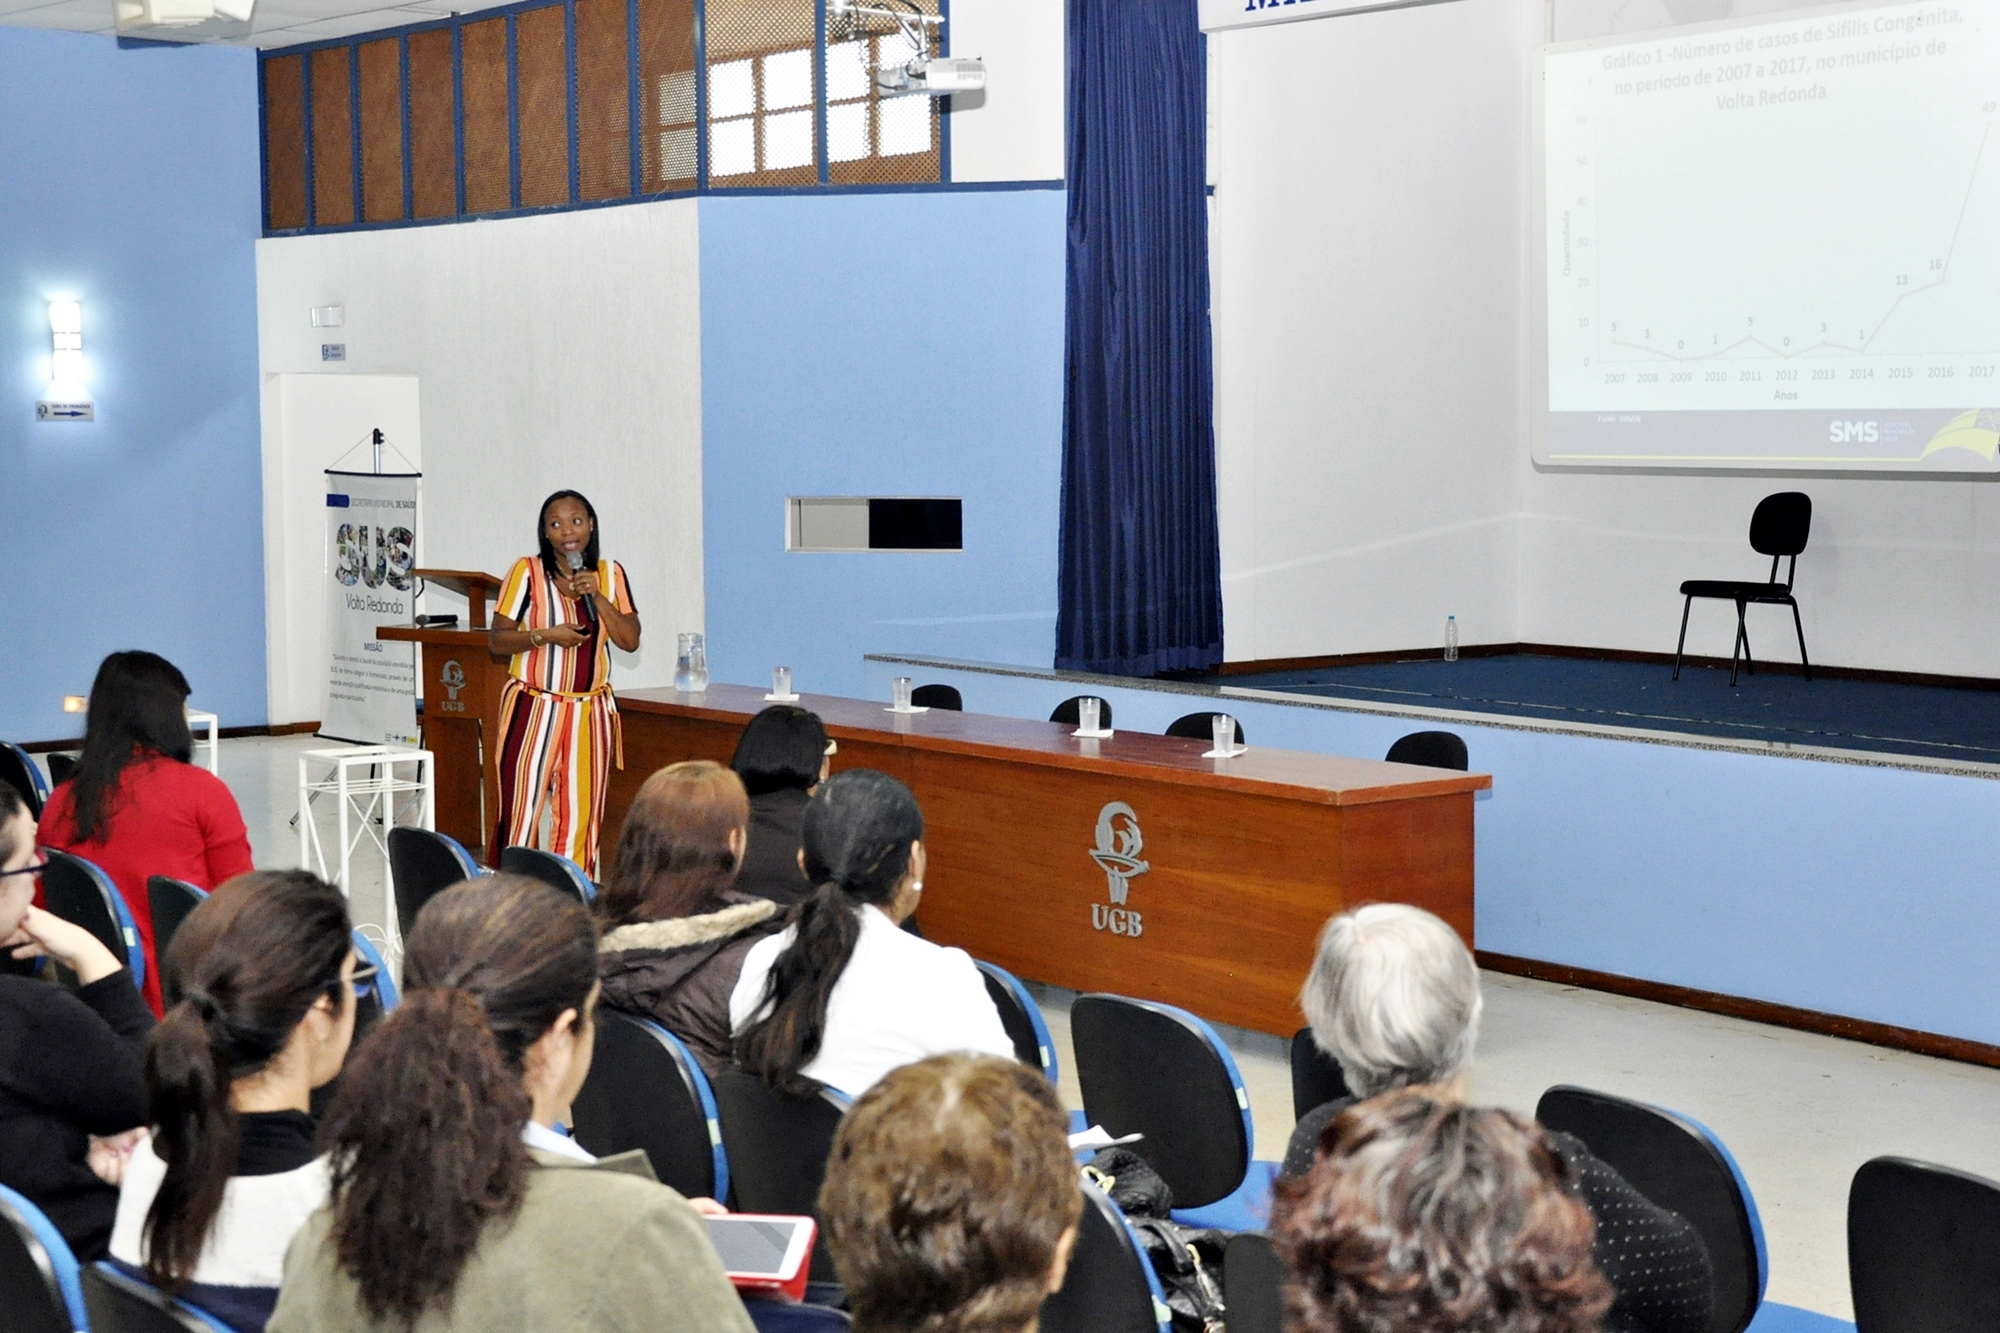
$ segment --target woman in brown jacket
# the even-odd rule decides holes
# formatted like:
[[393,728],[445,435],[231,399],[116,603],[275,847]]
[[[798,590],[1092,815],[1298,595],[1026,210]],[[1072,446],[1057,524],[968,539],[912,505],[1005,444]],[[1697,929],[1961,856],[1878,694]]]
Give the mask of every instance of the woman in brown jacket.
[[643,784],[624,823],[611,877],[597,903],[604,932],[598,959],[606,1005],[650,1017],[682,1039],[711,1076],[730,1062],[732,1046],[729,1002],[750,946],[781,926],[777,904],[732,888],[743,857],[750,811],[744,785],[734,772],[710,761],[689,761],[657,771]]

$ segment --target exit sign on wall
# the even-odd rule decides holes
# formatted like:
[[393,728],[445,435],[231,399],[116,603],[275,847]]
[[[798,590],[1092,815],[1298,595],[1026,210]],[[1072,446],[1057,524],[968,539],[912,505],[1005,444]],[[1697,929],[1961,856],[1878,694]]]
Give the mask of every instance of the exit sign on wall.
[[1200,0],[1200,28],[1205,32],[1304,20],[1334,15],[1355,10],[1385,7],[1385,0]]

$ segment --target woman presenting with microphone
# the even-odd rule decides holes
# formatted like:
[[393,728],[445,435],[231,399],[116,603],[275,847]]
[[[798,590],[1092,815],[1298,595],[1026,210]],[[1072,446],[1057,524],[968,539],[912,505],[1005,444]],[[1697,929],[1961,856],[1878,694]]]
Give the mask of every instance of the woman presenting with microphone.
[[491,651],[512,657],[509,678],[502,687],[499,754],[500,810],[489,859],[495,865],[504,845],[537,846],[543,810],[552,810],[553,826],[548,848],[568,857],[596,879],[600,824],[610,765],[622,766],[621,731],[609,680],[609,645],[631,652],[639,646],[641,629],[623,566],[600,558],[596,514],[589,501],[575,490],[562,490],[546,499],[539,515],[539,555],[516,560],[500,592],[490,636]]

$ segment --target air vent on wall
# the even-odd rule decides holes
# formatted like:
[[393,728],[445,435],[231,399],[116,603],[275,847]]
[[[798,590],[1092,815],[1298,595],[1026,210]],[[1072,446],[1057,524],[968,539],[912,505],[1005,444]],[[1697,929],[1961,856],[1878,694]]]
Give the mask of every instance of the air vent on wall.
[[962,550],[962,502],[961,498],[913,497],[790,497],[787,501],[786,545],[790,552],[949,552]]

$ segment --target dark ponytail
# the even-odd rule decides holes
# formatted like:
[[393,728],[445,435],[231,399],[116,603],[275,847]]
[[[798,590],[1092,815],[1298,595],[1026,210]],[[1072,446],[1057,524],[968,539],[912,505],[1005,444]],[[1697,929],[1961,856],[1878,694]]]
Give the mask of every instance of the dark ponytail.
[[487,1223],[512,1215],[525,1196],[531,1160],[521,1134],[533,1108],[523,1080],[526,1051],[570,1008],[589,1022],[589,1000],[597,981],[595,925],[583,904],[524,876],[500,875],[459,883],[426,904],[406,941],[403,1004],[369,1034],[347,1066],[321,1138],[333,1151],[332,1203],[338,1263],[358,1282],[361,1305],[373,1321],[413,1324],[433,1305],[448,1307],[455,1284]]
[[250,873],[232,878],[196,907],[175,934],[164,967],[182,996],[149,1037],[143,1065],[154,1150],[167,1167],[144,1224],[144,1260],[149,1281],[173,1294],[190,1282],[237,1165],[241,1127],[229,1096],[234,1082],[262,1071],[277,1057],[314,1004],[325,996],[337,1009],[351,1003],[340,976],[351,946],[346,900],[338,890],[304,871]]
[[914,796],[902,782],[874,770],[858,769],[836,774],[820,786],[803,813],[802,836],[806,872],[816,891],[792,910],[793,942],[774,960],[754,1019],[736,1039],[735,1061],[776,1090],[809,1096],[817,1086],[799,1072],[817,1056],[824,1038],[827,1007],[835,985],[850,960],[862,929],[858,907],[887,905],[909,870],[912,844],[923,836],[923,820]]

